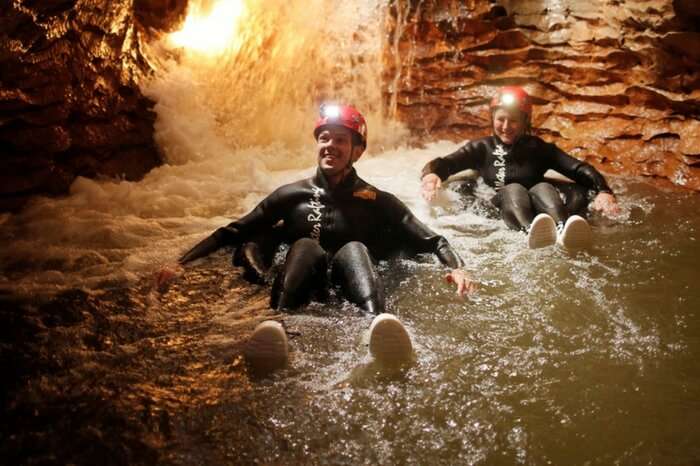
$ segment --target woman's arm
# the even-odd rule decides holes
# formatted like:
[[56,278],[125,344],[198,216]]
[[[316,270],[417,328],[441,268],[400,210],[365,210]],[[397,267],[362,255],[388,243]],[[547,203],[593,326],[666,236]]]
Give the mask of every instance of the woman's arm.
[[571,156],[552,144],[553,155],[552,158],[554,163],[551,168],[557,171],[589,189],[596,192],[596,196],[590,204],[590,208],[596,211],[599,211],[606,215],[619,215],[620,209],[614,194],[602,174],[591,165],[575,158]]
[[464,170],[471,169],[479,170],[483,159],[483,147],[482,140],[467,143],[456,151],[443,157],[436,158],[428,162],[423,168],[421,172],[421,194],[424,199],[428,201],[432,201],[441,187],[442,181],[446,180],[450,176]]

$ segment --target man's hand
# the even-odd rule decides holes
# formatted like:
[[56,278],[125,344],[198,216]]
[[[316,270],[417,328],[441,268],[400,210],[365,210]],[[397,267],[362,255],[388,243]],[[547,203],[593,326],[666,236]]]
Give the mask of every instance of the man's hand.
[[454,283],[457,287],[457,294],[461,296],[474,294],[477,290],[478,286],[468,273],[460,269],[454,269],[445,275],[445,278],[448,283]]
[[184,273],[184,267],[178,263],[173,263],[162,267],[160,271],[156,273],[155,279],[156,285],[159,289],[163,287],[168,284],[171,280],[180,275]]
[[422,178],[421,183],[421,192],[422,196],[425,200],[429,202],[433,200],[436,196],[441,186],[441,181],[440,177],[433,173],[429,173]]
[[601,192],[597,194],[590,206],[592,210],[601,212],[607,216],[614,216],[620,214],[620,208],[614,196],[610,193]]

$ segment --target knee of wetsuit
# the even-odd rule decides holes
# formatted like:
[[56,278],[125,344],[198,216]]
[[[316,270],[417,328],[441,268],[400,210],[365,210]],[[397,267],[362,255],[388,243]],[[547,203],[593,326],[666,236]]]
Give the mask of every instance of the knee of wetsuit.
[[500,192],[502,196],[506,195],[523,194],[527,195],[528,191],[522,184],[518,183],[510,183],[505,185],[501,188]]
[[[353,241],[347,243],[334,254],[331,263],[331,272],[333,281],[339,281],[341,277],[346,275],[353,270],[358,271],[367,268],[372,268],[374,261],[366,245],[360,242]],[[354,273],[349,274],[354,276]]]
[[295,276],[304,276],[310,273],[313,275],[324,273],[328,266],[328,256],[325,250],[321,247],[317,241],[309,238],[303,238],[294,242],[287,252],[285,263],[285,271],[292,271]]
[[335,256],[335,257],[360,253],[369,255],[369,251],[367,247],[364,243],[357,241],[352,241],[347,243],[342,247],[338,251]]
[[317,241],[313,239],[309,238],[300,238],[291,244],[288,254],[293,252],[291,251],[296,250],[301,248],[306,249],[315,249],[319,246]]
[[559,205],[563,206],[564,202],[559,190],[553,185],[547,182],[540,182],[531,188],[529,191],[533,203],[536,209],[540,209],[544,208],[549,209],[557,209]]
[[278,310],[291,311],[300,307],[310,301],[310,296],[307,290],[285,289],[284,285],[285,279],[284,267],[274,267],[273,279],[270,294],[270,308]]
[[499,191],[500,207],[503,213],[515,209],[517,210],[522,209],[531,209],[531,199],[529,191],[522,184],[516,183],[512,183],[507,185],[506,185]]
[[541,195],[546,194],[556,193],[558,198],[558,193],[555,187],[548,182],[544,181],[539,183],[538,183],[528,190],[533,194],[537,194]]

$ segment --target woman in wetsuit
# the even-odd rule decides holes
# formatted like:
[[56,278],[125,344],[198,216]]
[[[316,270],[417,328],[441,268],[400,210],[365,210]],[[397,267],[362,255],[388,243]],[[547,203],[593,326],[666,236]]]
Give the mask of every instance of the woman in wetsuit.
[[[433,200],[443,181],[451,175],[466,169],[478,170],[485,183],[498,190],[492,201],[499,210],[504,221],[509,228],[526,232],[528,236],[528,245],[532,248],[546,246],[557,242],[568,248],[582,247],[590,242],[590,226],[579,213],[583,213],[588,204],[588,191],[596,193],[589,207],[607,214],[614,214],[620,211],[613,193],[602,175],[592,166],[568,155],[556,146],[530,134],[532,107],[529,95],[521,88],[516,86],[505,86],[493,97],[490,106],[493,135],[469,142],[453,153],[430,161],[422,170],[422,196],[429,201]],[[549,168],[573,180],[575,184],[556,184],[545,180],[544,175]]]

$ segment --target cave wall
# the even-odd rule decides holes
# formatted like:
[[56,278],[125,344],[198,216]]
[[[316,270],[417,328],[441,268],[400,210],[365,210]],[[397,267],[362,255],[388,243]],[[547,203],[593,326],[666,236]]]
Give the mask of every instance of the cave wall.
[[386,103],[391,113],[406,123],[420,140],[445,139],[459,141],[489,134],[488,97],[504,84],[523,85],[533,96],[536,133],[577,157],[589,161],[606,172],[657,177],[694,190],[700,189],[700,2],[694,0],[446,0],[390,1],[385,52]]
[[0,210],[17,209],[33,194],[64,194],[76,176],[97,177],[101,176],[137,180],[161,161],[153,138],[154,114],[151,110],[152,104],[138,90],[138,83],[150,69],[139,46],[149,35],[176,24],[184,14],[187,0],[8,0],[0,3]]
[[[700,1],[689,0],[388,0],[385,49],[385,102],[390,114],[407,123],[419,141],[443,138],[462,140],[486,134],[489,130],[486,102],[497,87],[506,84],[523,84],[534,97],[536,131],[546,139],[556,141],[562,148],[608,172],[659,177],[700,191]],[[64,194],[76,176],[113,177],[135,181],[161,162],[153,137],[152,103],[141,94],[137,85],[151,70],[141,51],[141,44],[163,31],[171,30],[183,20],[188,0],[8,0],[0,3],[0,211],[19,207],[33,194]]]

